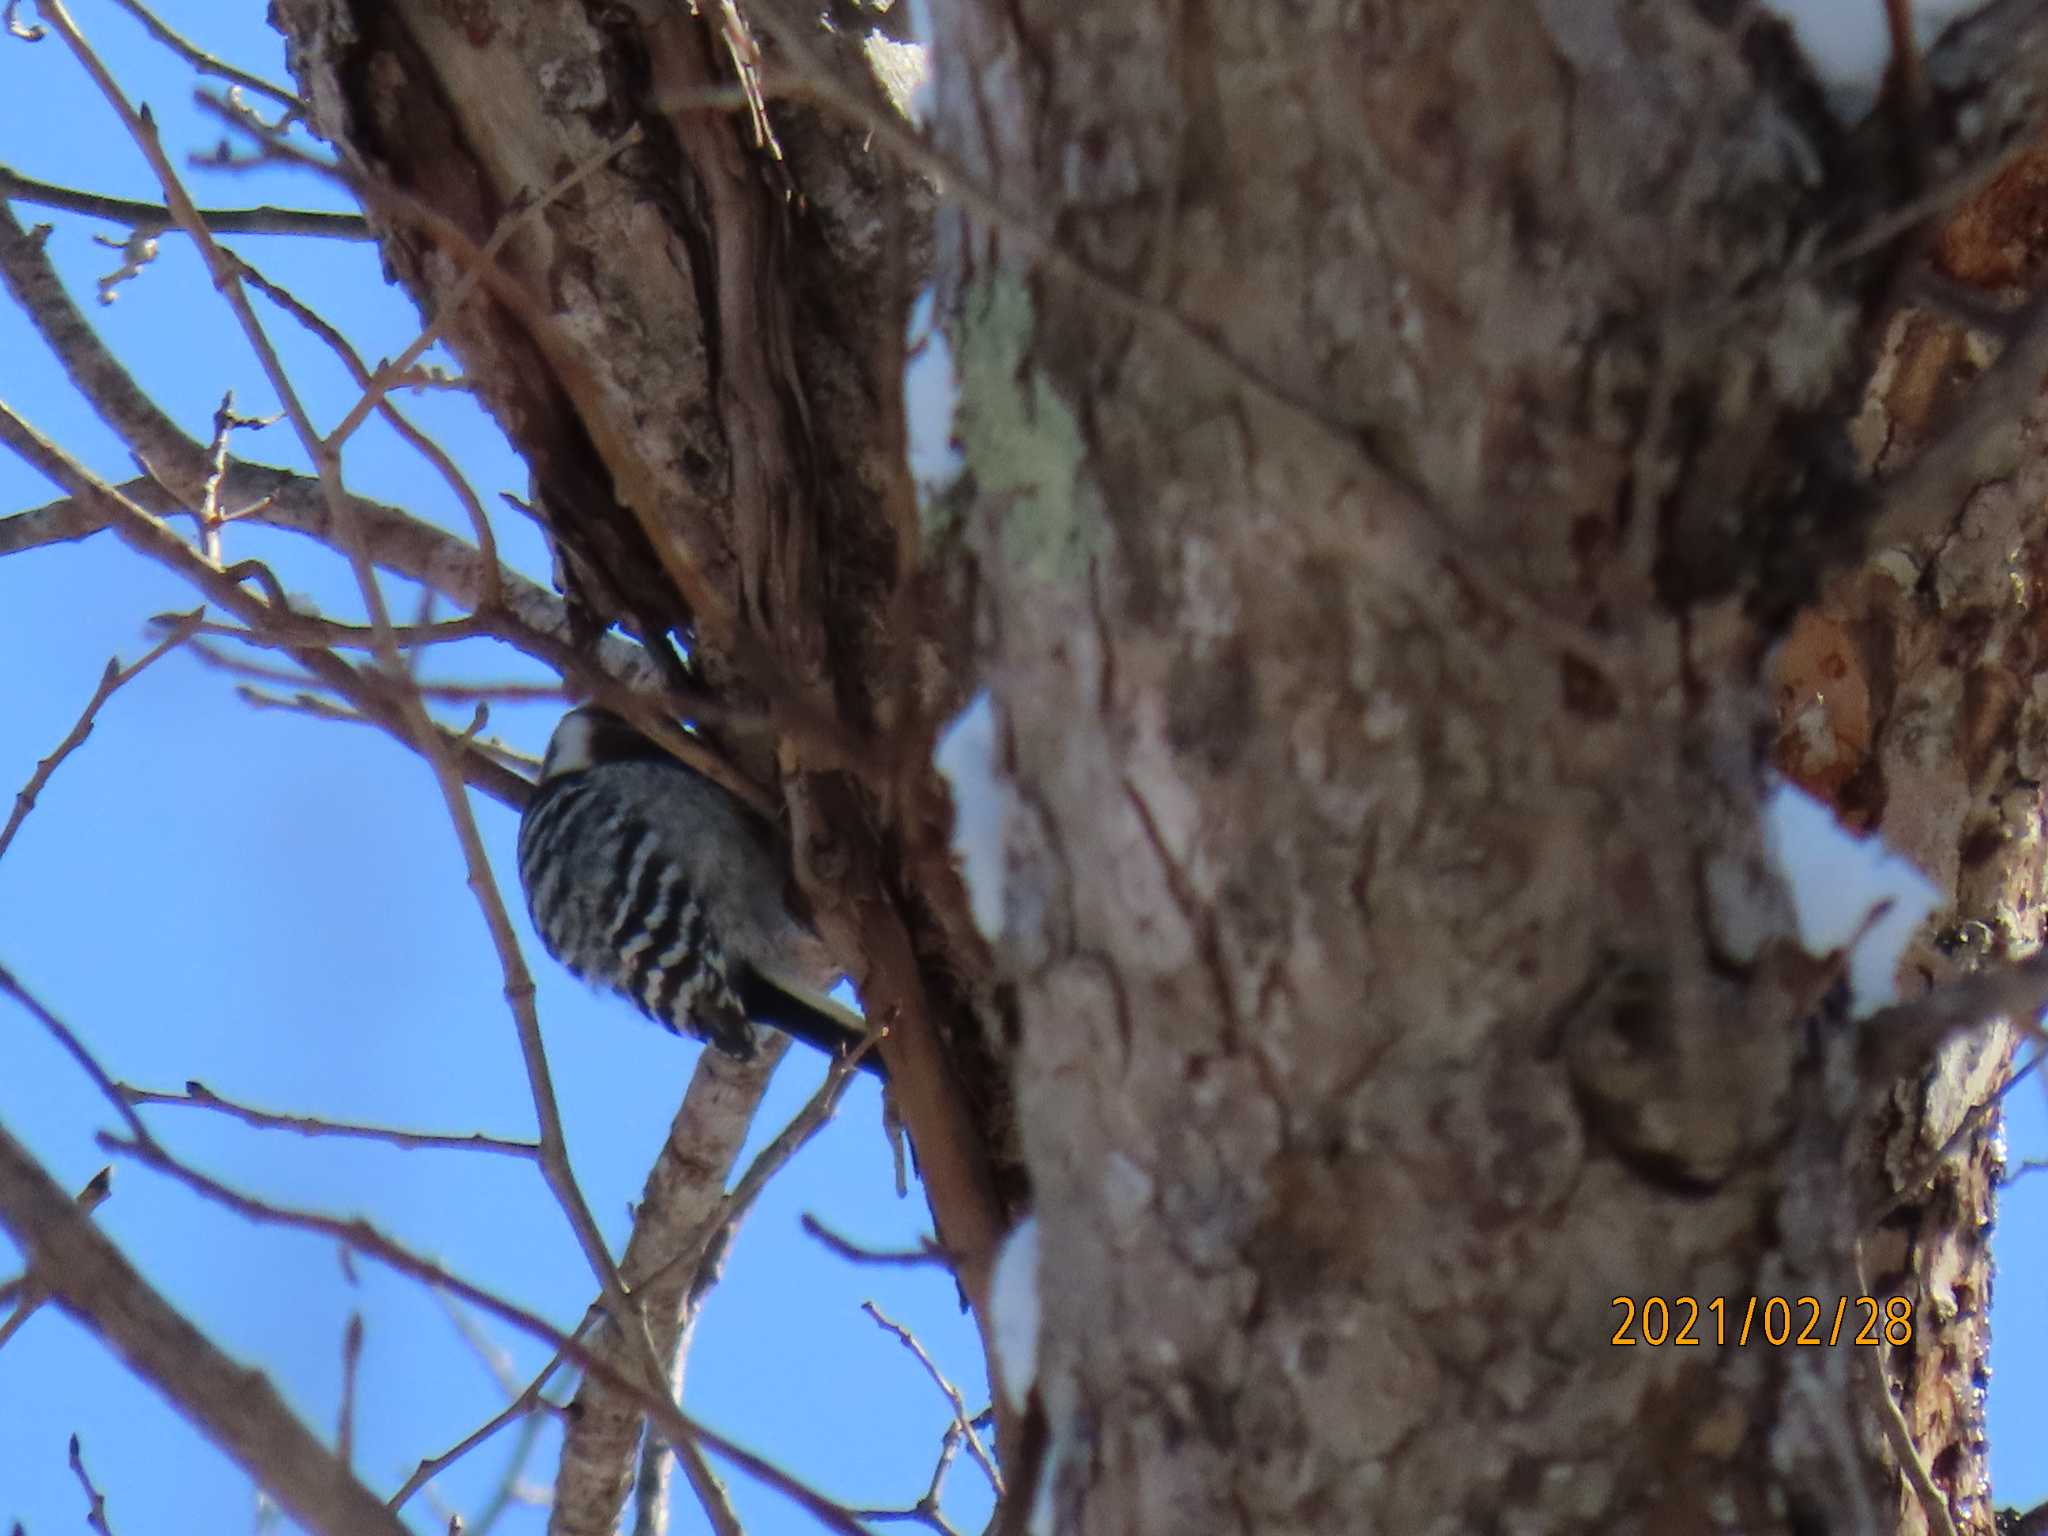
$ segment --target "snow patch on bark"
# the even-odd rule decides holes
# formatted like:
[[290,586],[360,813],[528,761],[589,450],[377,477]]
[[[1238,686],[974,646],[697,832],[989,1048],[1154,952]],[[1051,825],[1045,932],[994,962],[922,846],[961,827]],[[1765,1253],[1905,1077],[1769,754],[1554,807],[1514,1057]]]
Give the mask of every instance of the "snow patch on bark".
[[[1871,107],[1893,49],[1883,5],[1874,0],[1864,3],[1847,3],[1843,0],[1765,0],[1765,7],[1786,22],[1827,91],[1835,111],[1845,118],[1860,117]],[[1985,5],[1986,0],[1914,0],[1912,12],[1916,45],[1926,48],[1950,22]]]
[[904,398],[909,464],[921,501],[928,501],[958,477],[964,464],[953,434],[954,415],[959,393],[959,379],[949,344],[942,330],[934,324],[934,291],[927,286],[914,301],[907,323]]
[[934,764],[948,783],[954,803],[953,851],[959,859],[976,926],[992,943],[999,939],[1003,927],[1006,865],[1004,827],[1010,792],[997,775],[998,729],[992,702],[986,690],[977,694],[941,734],[934,753]]
[[1038,1226],[1034,1215],[1025,1219],[1006,1237],[998,1253],[991,1284],[993,1339],[998,1378],[1006,1398],[1019,1414],[1025,1410],[1035,1380],[1040,1319]]
[[1852,1016],[1862,1018],[1896,1001],[1896,972],[1905,946],[1941,902],[1941,892],[1913,864],[1887,847],[1879,836],[1860,837],[1842,827],[1828,806],[1791,783],[1781,783],[1767,798],[1763,817],[1766,846],[1793,900],[1800,942],[1810,954],[1827,955],[1847,949]]

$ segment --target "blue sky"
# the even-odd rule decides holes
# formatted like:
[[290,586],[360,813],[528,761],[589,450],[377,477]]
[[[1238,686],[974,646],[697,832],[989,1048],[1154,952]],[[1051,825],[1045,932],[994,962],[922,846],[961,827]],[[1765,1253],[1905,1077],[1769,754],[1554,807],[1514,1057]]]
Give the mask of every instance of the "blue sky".
[[[115,699],[0,865],[0,958],[83,1035],[119,1079],[169,1089],[195,1077],[222,1094],[281,1110],[513,1137],[532,1134],[527,1093],[495,963],[426,766],[375,732],[249,709],[193,658],[175,655]],[[924,1489],[946,1410],[910,1356],[857,1311],[867,1297],[913,1328],[977,1405],[985,1395],[975,1341],[947,1280],[932,1273],[858,1269],[826,1255],[797,1231],[804,1210],[880,1246],[910,1243],[927,1225],[922,1199],[895,1200],[874,1088],[857,1082],[836,1124],[780,1179],[747,1226],[696,1338],[686,1401],[691,1411],[850,1504],[907,1505]],[[358,1467],[381,1492],[497,1410],[498,1390],[429,1295],[363,1261],[346,1273],[331,1243],[248,1225],[126,1165],[98,1221],[219,1344],[267,1372],[306,1421],[332,1434],[346,1318],[359,1308],[368,1322],[358,1409]],[[184,1110],[158,1110],[156,1132],[197,1166],[271,1197],[369,1217],[391,1235],[559,1320],[578,1316],[593,1287],[566,1225],[530,1167],[487,1157],[299,1140]],[[39,1533],[78,1526],[84,1506],[64,1453],[75,1430],[119,1532],[242,1528],[255,1506],[246,1480],[69,1321],[48,1308],[0,1353],[0,1519]],[[138,656],[149,616],[196,602],[176,580],[104,537],[0,560],[0,802],[67,730],[109,655]],[[687,1076],[693,1050],[570,982],[525,934],[573,1157],[588,1199],[615,1246]],[[93,282],[115,259],[88,238],[108,226],[16,205],[23,221],[50,220],[53,254],[106,339],[189,432],[202,439],[224,388],[252,415],[277,408],[181,238],[108,309],[92,304]],[[2039,1425],[2048,1378],[2048,1317],[2037,1278],[2048,1259],[2048,1176],[2013,1189],[2000,1224],[1992,1421],[2001,1503],[2048,1499]],[[57,44],[0,41],[0,161],[26,174],[124,196],[154,196],[145,167]],[[18,1011],[0,1003],[0,1118],[71,1188],[107,1161],[92,1139],[114,1119],[75,1070]],[[366,246],[246,237],[228,243],[327,312],[373,358],[398,352],[419,323]],[[11,306],[0,307],[0,396],[106,476],[130,474],[123,449],[83,406]],[[191,77],[110,6],[80,4],[78,18],[178,151],[209,148],[219,131],[190,108]],[[460,531],[465,520],[432,471],[375,424],[350,447],[349,485]],[[475,410],[454,396],[402,402],[461,462],[488,504],[526,474]],[[163,5],[165,19],[234,63],[282,79],[281,48],[256,3]],[[337,560],[285,535],[231,529],[229,554],[258,555],[340,617],[358,607]],[[472,1516],[503,1472],[510,1435],[469,1458],[408,1510],[420,1530],[443,1529],[449,1506]],[[329,190],[301,175],[192,173],[201,203],[341,206]],[[282,321],[272,328],[319,421],[330,425],[354,398],[338,368]],[[437,653],[430,676],[536,679],[511,653],[480,645]],[[817,1061],[799,1053],[779,1078],[760,1135],[772,1134],[819,1080]],[[807,1516],[735,1479],[750,1531],[813,1530]],[[2031,1086],[2015,1096],[2013,1158],[2048,1156],[2048,1121]],[[548,704],[494,709],[494,729],[537,753],[557,710]],[[52,488],[0,455],[0,514],[45,501]],[[546,581],[547,560],[528,526],[509,514],[497,526],[510,561]],[[476,811],[501,880],[511,874],[512,816],[484,799]],[[951,1478],[957,1523],[972,1529],[987,1501],[964,1457]],[[283,424],[236,442],[248,458],[301,463]],[[524,1378],[542,1361],[539,1346],[485,1323]],[[527,1464],[529,1482],[552,1476],[552,1431]],[[499,1529],[540,1530],[540,1515],[525,1507]],[[703,1528],[686,1497],[674,1529]],[[0,1276],[17,1258],[0,1239]]]

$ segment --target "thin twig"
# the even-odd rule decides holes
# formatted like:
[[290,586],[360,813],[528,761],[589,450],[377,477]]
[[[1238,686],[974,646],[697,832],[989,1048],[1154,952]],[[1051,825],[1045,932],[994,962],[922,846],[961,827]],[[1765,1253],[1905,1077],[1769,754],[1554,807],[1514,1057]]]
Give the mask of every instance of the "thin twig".
[[[68,188],[29,177],[0,165],[0,197],[100,219],[155,234],[179,230],[166,206]],[[370,242],[374,237],[366,220],[358,214],[263,207],[206,209],[201,212],[208,227],[220,233],[273,234]]]
[[891,1250],[876,1249],[862,1246],[826,1227],[818,1218],[807,1212],[799,1218],[802,1230],[834,1254],[851,1262],[867,1265],[905,1267],[939,1266],[950,1267],[952,1260],[935,1240],[926,1235],[915,1248]]
[[[423,1461],[389,1506],[393,1511],[441,1470],[515,1420],[521,1427],[491,1494],[467,1526],[469,1536],[484,1536],[521,1495],[521,1478],[549,1415],[563,1412],[560,1405],[542,1395],[543,1386],[563,1362],[557,1352],[536,1379],[522,1388],[510,1357],[467,1310],[446,1294],[435,1290],[434,1297],[453,1326],[505,1395],[508,1406],[443,1457]],[[579,1336],[604,1314],[592,1307]]]
[[163,639],[130,667],[122,668],[117,657],[109,660],[94,691],[71,730],[46,758],[40,760],[27,783],[17,794],[10,818],[0,833],[0,858],[4,855],[56,768],[91,735],[97,714],[115,692],[141,674],[162,657],[192,638],[206,612],[201,608],[177,618]]
[[914,1521],[928,1525],[945,1536],[959,1536],[958,1532],[944,1517],[941,1504],[943,1486],[962,1442],[962,1432],[957,1424],[949,1423],[942,1437],[940,1452],[926,1490],[915,1504],[905,1509],[863,1509],[855,1512],[858,1518],[875,1523],[907,1522]]
[[159,1146],[134,1108],[122,1096],[119,1089],[97,1059],[74,1032],[28,991],[4,965],[0,963],[0,992],[12,997],[49,1033],[81,1069],[118,1113],[138,1143],[151,1152],[161,1152]]
[[[375,639],[368,627],[331,619],[295,614],[277,631],[262,635],[240,626],[210,620],[198,627],[197,635],[235,641],[249,646],[273,649],[284,639],[296,640],[347,648],[369,649]],[[475,613],[458,618],[419,625],[396,626],[394,635],[406,649],[421,649],[479,638],[496,638],[480,616]],[[199,648],[194,651],[211,659],[222,655],[216,648]],[[271,680],[302,680],[277,674]],[[151,622],[165,622],[161,617]]]
[[[0,440],[27,463],[91,506],[99,519],[132,548],[181,575],[193,586],[255,629],[264,629],[279,610],[245,590],[240,580],[269,574],[257,562],[245,561],[225,571],[209,563],[157,517],[108,486],[0,401]],[[411,744],[408,728],[378,682],[324,648],[290,642],[282,647],[326,685],[350,700],[389,735]],[[480,752],[462,751],[465,777],[508,805],[522,806],[531,786]]]
[[974,1421],[960,1392],[939,1369],[928,1353],[909,1329],[887,1317],[873,1300],[862,1302],[862,1309],[881,1328],[895,1337],[916,1357],[953,1410],[955,1424],[966,1438],[970,1452],[981,1467],[993,1490],[1000,1497],[1004,1490],[1003,1480],[992,1457],[974,1427]]
[[68,1464],[88,1498],[87,1526],[100,1536],[114,1536],[106,1515],[106,1499],[92,1480],[84,1463],[80,1436],[75,1432],[69,1437]]
[[539,1155],[537,1142],[500,1138],[482,1134],[432,1133],[260,1110],[222,1097],[197,1080],[188,1080],[182,1092],[142,1089],[120,1082],[115,1089],[129,1104],[191,1107],[215,1111],[254,1127],[286,1130],[310,1137],[329,1137],[369,1140],[407,1149],[435,1149],[490,1152],[531,1159]]
[[364,1340],[364,1320],[360,1310],[352,1310],[344,1334],[343,1343],[341,1395],[336,1438],[336,1455],[344,1468],[352,1468],[355,1432],[358,1376]]
[[413,1472],[387,1502],[387,1507],[396,1512],[435,1477],[484,1443],[513,1421],[529,1419],[539,1411],[559,1412],[559,1407],[544,1396],[545,1385],[562,1366],[565,1357],[558,1351],[526,1386],[511,1397],[506,1406],[476,1429],[439,1455],[422,1459]]
[[[439,701],[472,703],[481,700],[522,702],[560,700],[566,692],[563,682],[537,683],[515,681],[477,682],[414,682],[422,697]],[[195,639],[192,643],[192,655],[209,667],[244,680],[310,687],[323,687],[319,679],[283,667],[238,657]],[[254,648],[275,649],[277,644],[254,632],[217,624],[203,630]],[[465,620],[425,627],[435,631],[460,629],[474,635],[478,628]],[[459,636],[437,633],[407,649],[415,653],[426,645],[451,642]],[[331,625],[332,630],[345,630],[353,626]]]
[[375,726],[379,723],[359,712],[307,692],[288,697],[273,694],[249,685],[238,685],[235,690],[237,696],[252,707],[302,714],[328,721]]
[[[31,1271],[6,1287],[0,1287],[0,1306],[14,1302],[14,1310],[0,1325],[0,1348],[4,1346],[28,1321],[48,1298],[48,1290],[38,1283]],[[78,1209],[87,1215],[94,1211],[111,1195],[112,1169],[110,1165],[101,1169],[80,1191],[75,1200]]]
[[436,1291],[431,1294],[451,1325],[503,1394],[509,1398],[516,1397],[521,1390],[512,1358],[485,1330],[470,1312],[446,1294]]
[[[367,399],[373,399],[379,416],[438,472],[467,513],[484,566],[486,586],[476,606],[494,609],[502,604],[502,588],[494,583],[501,566],[495,535],[482,502],[451,457],[390,402],[389,391],[412,371],[410,364],[380,368],[374,376],[359,353],[342,333],[281,285],[272,282],[239,256],[229,253],[244,278],[327,345],[343,363]],[[338,444],[343,435],[338,428],[329,440]]]
[[[524,326],[544,355],[566,368],[579,349],[549,308],[537,303],[520,281],[497,264],[494,247],[500,235],[508,234],[520,211],[501,223],[482,247],[459,224],[438,208],[402,188],[363,175],[306,153],[278,134],[264,134],[222,104],[202,94],[196,104],[219,115],[235,129],[253,135],[272,156],[337,179],[383,216],[415,225],[462,270],[462,282],[443,297],[437,319],[453,315],[452,301],[466,298],[473,284],[480,284]],[[619,499],[646,526],[662,571],[682,595],[699,632],[737,640],[739,634],[727,600],[674,545],[674,539],[658,536],[654,520],[659,495],[652,472],[632,444],[608,438],[608,425],[600,415],[585,422],[600,437],[599,454],[612,469]],[[572,182],[597,169],[603,160],[572,169]],[[608,154],[626,146],[631,133],[609,147]],[[367,394],[357,410],[367,410]],[[422,332],[421,343],[433,339]]]
[[113,0],[117,5],[141,22],[153,38],[183,59],[200,74],[217,78],[264,96],[283,108],[292,116],[303,116],[306,106],[296,95],[258,76],[242,70],[203,51],[172,30],[137,0]]

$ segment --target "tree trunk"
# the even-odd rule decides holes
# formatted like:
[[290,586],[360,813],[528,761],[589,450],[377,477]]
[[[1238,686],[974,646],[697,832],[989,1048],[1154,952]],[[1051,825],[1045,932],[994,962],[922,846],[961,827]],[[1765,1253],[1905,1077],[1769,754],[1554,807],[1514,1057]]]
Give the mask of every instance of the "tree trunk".
[[[1871,482],[1937,435],[1948,397],[1914,384],[1943,354],[1896,313],[1918,198],[1963,187],[2020,135],[2044,65],[2042,3],[1999,5],[1946,41],[1853,133],[1832,118],[1789,36],[1760,6],[1567,0],[1239,9],[1139,0],[938,7],[934,154],[902,143],[849,35],[656,4],[532,4],[516,30],[476,11],[277,0],[302,86],[384,230],[388,255],[528,458],[571,585],[600,619],[687,637],[702,680],[778,740],[804,881],[878,1018],[941,1230],[979,1307],[995,1232],[1023,1195],[1010,1155],[1010,1092],[1041,1225],[1045,1466],[1010,1469],[1047,1530],[1918,1530],[1932,1507],[1988,1533],[1979,1393],[1990,1155],[1981,1134],[1926,1192],[1922,1167],[2003,1068],[2005,1036],[1972,1034],[1923,1079],[1936,1031],[1853,1020],[1837,962],[1804,954],[1759,822],[1770,757],[1915,857],[2000,953],[2035,945],[2038,844],[2031,758],[2039,494],[1961,506],[1975,480]],[[913,515],[896,386],[920,195],[881,153],[894,144],[956,199],[937,240],[962,387],[963,491]],[[1004,722],[1009,895],[994,979],[943,846],[928,744],[977,672]],[[1909,1343],[1802,1349],[1734,1338],[1848,1312],[1844,1338],[1893,1294],[1908,1298]],[[1916,1458],[1887,1442],[1880,1361],[1901,1381]],[[799,101],[728,110],[786,68],[806,75]],[[1909,991],[1959,968],[1930,941],[1914,951]],[[1002,1060],[994,999],[1014,991],[1019,1047]],[[1652,1346],[1654,1301],[1702,1347]],[[491,264],[474,250],[544,193]],[[1913,548],[1850,570],[1894,531]],[[767,748],[730,732],[765,783]],[[489,299],[452,310],[473,269]]]
[[[1240,11],[1125,2],[942,9],[938,123],[972,216],[948,227],[973,502],[962,518],[989,610],[986,670],[1015,753],[1010,856],[1024,871],[1001,961],[1019,983],[1018,1099],[1047,1275],[1038,1388],[1051,1424],[1046,1528],[1087,1531],[1919,1530],[1929,1515],[1886,1441],[1879,1358],[1901,1382],[1933,1497],[1962,1530],[1990,1531],[1981,1411],[1988,1157],[1981,1139],[1923,1196],[1915,1168],[1998,1079],[2009,1038],[1968,1036],[1922,1090],[1927,1031],[1848,1018],[1837,967],[1800,952],[1759,827],[1779,683],[1787,719],[1864,680],[1851,816],[1893,834],[2004,952],[2037,942],[2038,801],[2023,744],[2036,729],[2038,493],[1938,505],[1928,540],[1829,595],[1847,637],[1824,679],[1770,676],[1774,647],[1825,576],[1901,517],[1844,434],[1914,249],[1892,210],[1987,163],[2015,122],[1940,139],[1993,49],[2038,71],[2039,7],[1995,7],[1853,136],[1829,117],[1789,37],[1761,7],[1491,4]],[[1773,1347],[1846,1299],[1849,1336],[1895,1319],[1891,1349]],[[1911,1198],[1857,1267],[1880,1197],[1905,1180]],[[1955,969],[1923,944],[1906,967],[1913,992]],[[1702,1348],[1645,1344],[1687,1324]]]

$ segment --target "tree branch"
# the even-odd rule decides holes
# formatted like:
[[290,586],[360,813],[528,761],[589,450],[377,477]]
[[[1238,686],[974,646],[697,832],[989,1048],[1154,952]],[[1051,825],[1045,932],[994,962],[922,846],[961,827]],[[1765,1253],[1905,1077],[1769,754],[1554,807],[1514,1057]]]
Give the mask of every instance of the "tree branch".
[[133,665],[123,669],[117,658],[110,659],[93,694],[71,730],[46,757],[40,760],[27,783],[17,794],[14,808],[4,828],[0,828],[0,857],[4,857],[15,836],[58,766],[91,735],[98,712],[115,693],[162,657],[191,638],[204,615],[203,607],[178,619],[162,640]]
[[294,1520],[323,1536],[411,1536],[404,1526],[298,1421],[262,1374],[236,1366],[153,1289],[6,1129],[0,1126],[0,1222],[29,1258],[32,1273],[62,1308],[110,1349],[273,1496]]
[[305,1136],[369,1140],[406,1149],[433,1149],[494,1152],[529,1159],[539,1154],[536,1142],[509,1140],[481,1134],[437,1134],[263,1111],[222,1098],[200,1082],[191,1079],[181,1093],[146,1090],[123,1083],[114,1084],[117,1094],[130,1104],[196,1107],[215,1111],[256,1128],[289,1130]]
[[[177,229],[175,222],[166,206],[69,188],[29,177],[0,165],[0,197],[114,222],[142,232],[159,233]],[[375,238],[366,221],[358,214],[265,207],[203,209],[202,218],[216,232],[288,235],[367,242]]]

